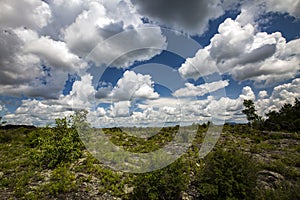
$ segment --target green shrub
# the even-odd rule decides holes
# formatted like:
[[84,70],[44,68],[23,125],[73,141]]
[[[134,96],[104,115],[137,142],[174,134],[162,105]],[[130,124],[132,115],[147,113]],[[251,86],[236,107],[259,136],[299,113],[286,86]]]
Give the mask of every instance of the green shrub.
[[255,165],[250,156],[246,155],[241,152],[237,150],[230,150],[228,151],[217,148],[215,152],[213,152],[206,157],[205,162],[205,166],[203,170],[196,179],[194,184],[198,187],[199,197],[201,199],[251,199],[253,196],[253,191],[255,187],[256,183],[256,174],[258,170],[257,166]]
[[42,190],[46,193],[48,193],[52,195],[57,196],[60,194],[62,194],[73,191],[77,191],[78,190],[78,186],[76,184],[75,174],[69,170],[69,168],[65,165],[64,165],[57,167],[52,173],[50,178],[50,182],[43,186],[42,185]]
[[293,182],[293,183],[286,181],[282,181],[278,187],[276,188],[269,189],[265,189],[259,188],[256,193],[255,198],[255,199],[260,200],[270,200],[268,199],[277,200],[298,200],[300,199],[300,195],[299,190],[300,192],[300,186],[299,182]]
[[23,128],[17,128],[19,129],[5,130],[0,130],[0,143],[23,143],[23,142],[25,139],[25,134],[28,132],[30,132],[30,130]]
[[62,163],[67,163],[73,161],[77,159],[82,155],[82,151],[84,147],[81,141],[75,128],[69,128],[67,124],[67,118],[61,119],[56,119],[56,127],[51,129],[50,128],[46,129],[40,129],[40,131],[45,131],[42,133],[34,133],[32,134],[41,135],[36,137],[32,135],[32,140],[28,142],[32,146],[36,146],[38,147],[31,152],[31,157],[37,165],[45,166],[50,168],[54,168],[58,165]]
[[159,199],[180,199],[181,192],[186,190],[188,186],[189,182],[188,168],[184,160],[180,159],[167,167],[153,172],[142,174],[137,175],[135,182],[136,186],[133,192],[132,199],[140,199],[138,200],[147,199],[152,199],[150,200]]

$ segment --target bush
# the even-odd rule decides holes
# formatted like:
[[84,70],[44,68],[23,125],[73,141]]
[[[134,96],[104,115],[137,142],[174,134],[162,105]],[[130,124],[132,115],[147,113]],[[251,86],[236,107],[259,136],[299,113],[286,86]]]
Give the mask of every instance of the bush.
[[31,152],[31,158],[39,165],[45,166],[50,168],[54,168],[61,163],[65,163],[73,161],[79,158],[82,154],[83,145],[81,141],[75,128],[69,128],[67,124],[67,118],[61,119],[56,119],[56,127],[51,129],[52,128],[44,129],[40,129],[40,131],[45,131],[42,133],[35,133],[37,132],[32,133],[29,143],[32,147],[36,146],[38,147]]
[[286,181],[282,181],[278,187],[274,189],[275,188],[269,189],[263,189],[257,190],[256,196],[255,199],[260,200],[266,200],[270,199],[275,200],[299,200],[300,198],[300,193],[299,195],[300,188],[300,184],[297,182],[291,183]]
[[186,164],[183,159],[179,159],[167,167],[156,171],[144,174],[139,174],[137,177],[135,182],[136,186],[133,192],[132,199],[152,199],[150,200],[159,199],[180,199],[181,192],[187,189],[189,181],[188,168]]
[[205,160],[205,166],[203,170],[196,179],[194,184],[198,187],[198,191],[201,199],[251,199],[254,197],[253,193],[256,183],[256,174],[258,170],[257,166],[255,165],[250,156],[246,155],[241,152],[237,150],[231,150],[227,151],[219,148],[216,151],[208,155]]
[[60,194],[62,194],[78,190],[78,186],[76,185],[76,181],[75,174],[69,170],[69,168],[65,165],[64,165],[57,167],[52,173],[50,178],[50,182],[43,186],[42,187],[41,189],[46,193],[48,193],[52,195],[57,196]]
[[293,125],[297,131],[300,131],[300,118],[297,119],[293,121]]

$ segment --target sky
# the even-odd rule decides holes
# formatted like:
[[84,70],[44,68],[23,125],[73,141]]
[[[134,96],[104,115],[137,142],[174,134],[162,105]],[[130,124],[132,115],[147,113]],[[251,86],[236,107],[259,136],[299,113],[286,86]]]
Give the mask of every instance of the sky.
[[300,98],[300,0],[244,0],[240,1],[222,0],[107,0],[0,0],[0,113],[8,124],[23,124],[39,126],[54,125],[55,119],[71,115],[75,110],[84,109],[89,110],[88,121],[96,127],[133,126],[152,126],[185,125],[210,121],[221,124],[225,122],[246,123],[246,117],[242,112],[244,99],[254,100],[258,115],[264,116],[268,111],[280,109],[285,103],[293,103],[295,98]]

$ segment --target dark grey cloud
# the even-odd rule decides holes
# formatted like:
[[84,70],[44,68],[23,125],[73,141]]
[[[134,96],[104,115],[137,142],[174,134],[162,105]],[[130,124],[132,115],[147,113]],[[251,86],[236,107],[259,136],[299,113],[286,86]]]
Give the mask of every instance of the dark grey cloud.
[[15,33],[9,29],[0,29],[0,65],[2,66],[1,62],[2,64],[3,59],[6,59],[12,56],[17,51],[18,51],[22,42],[21,41]]
[[224,13],[224,8],[222,4],[218,1],[202,0],[156,0],[130,0],[137,8],[138,12],[142,15],[149,17],[152,20],[157,21],[170,27],[175,27],[193,34],[200,34],[204,32],[207,27],[208,23],[210,19],[214,19],[220,16]]
[[[256,80],[255,84],[257,87],[267,85],[271,85],[281,80],[290,78],[290,74],[294,74],[297,73],[297,69],[292,69],[294,68],[290,66],[296,66],[295,62],[300,62],[295,59],[289,60],[278,60],[274,57],[272,58],[276,53],[277,49],[276,48],[276,44],[268,44],[251,51],[252,52],[242,54],[240,58],[233,62],[229,62],[230,65],[237,66],[241,66],[236,68],[232,71],[232,75],[234,79],[239,81],[248,80]],[[267,67],[271,65],[273,67]]]
[[112,87],[102,87],[104,88],[100,88],[97,92],[96,91],[95,98],[100,99],[108,98],[109,94],[111,93]]
[[269,44],[265,45],[256,49],[255,49],[249,53],[246,53],[242,55],[237,64],[241,64],[243,65],[245,64],[259,62],[264,60],[267,58],[271,57],[276,51],[276,45],[274,44]]
[[110,24],[103,26],[105,27],[98,28],[98,33],[105,39],[122,32],[123,30],[124,32],[123,26],[124,28],[124,24],[123,21],[119,21],[121,22],[113,23],[108,23]]
[[13,84],[26,82],[31,76],[26,75],[20,76],[20,66],[19,68],[20,63],[16,59],[18,50],[19,52],[21,47],[23,43],[13,31],[9,29],[0,29],[0,69],[1,67],[0,76],[0,85]]

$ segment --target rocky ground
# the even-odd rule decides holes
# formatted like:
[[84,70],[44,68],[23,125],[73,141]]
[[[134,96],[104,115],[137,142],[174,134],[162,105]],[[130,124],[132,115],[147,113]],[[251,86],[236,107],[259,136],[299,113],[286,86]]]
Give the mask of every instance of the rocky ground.
[[[28,135],[31,130],[25,130],[24,128],[11,131],[7,130],[2,130],[0,138],[0,155],[1,159],[0,170],[0,199],[7,199],[96,199],[102,200],[126,199],[130,199],[135,190],[135,186],[134,182],[137,175],[119,172],[115,172],[102,165],[99,161],[95,159],[85,150],[80,158],[64,165],[60,165],[53,169],[42,166],[37,166],[32,160],[33,153],[30,146],[26,145]],[[252,131],[241,129],[240,131],[237,127],[227,126],[221,135],[216,146],[226,149],[238,149],[242,152],[251,156],[256,164],[260,166],[257,176],[256,185],[257,190],[266,191],[259,193],[257,199],[268,199],[263,196],[265,195],[269,197],[277,194],[279,198],[282,193],[293,192],[295,183],[299,189],[300,171],[300,140],[299,133],[271,132]],[[196,199],[198,190],[190,181],[186,190],[180,192],[180,198],[185,200],[192,199]],[[196,166],[205,165],[205,162],[195,162]],[[192,181],[195,172],[191,170],[190,175]]]

